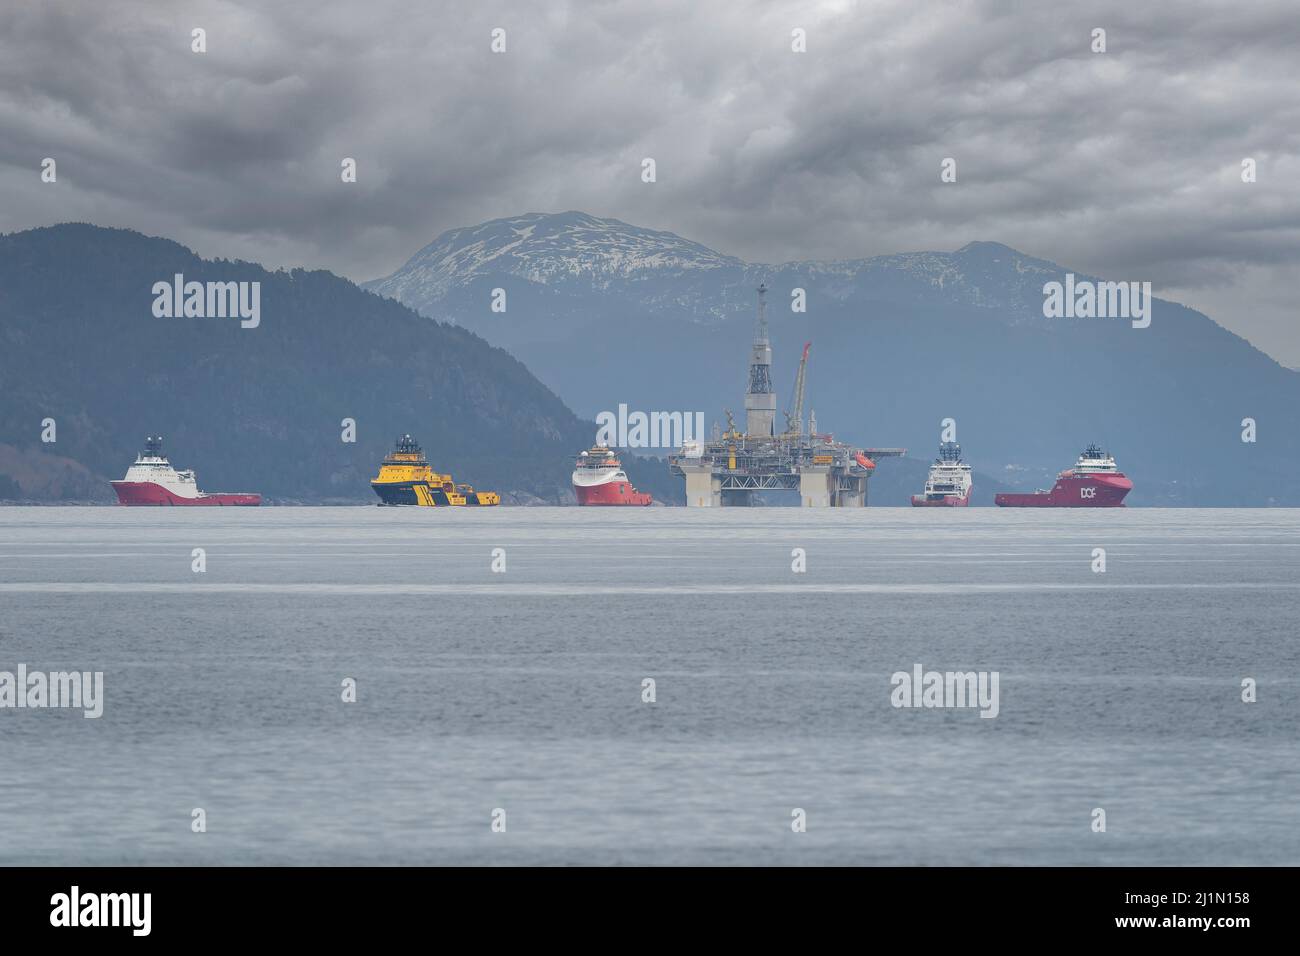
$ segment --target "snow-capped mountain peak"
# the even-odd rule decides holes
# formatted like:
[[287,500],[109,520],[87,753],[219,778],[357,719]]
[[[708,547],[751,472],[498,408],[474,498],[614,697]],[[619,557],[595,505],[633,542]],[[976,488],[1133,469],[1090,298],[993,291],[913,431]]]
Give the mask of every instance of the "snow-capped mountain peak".
[[449,230],[420,250],[394,274],[365,284],[374,291],[403,301],[435,299],[453,287],[489,273],[509,275],[544,284],[560,278],[587,279],[596,286],[648,270],[661,274],[743,266],[741,262],[669,232],[652,230],[572,211],[558,214],[535,213]]

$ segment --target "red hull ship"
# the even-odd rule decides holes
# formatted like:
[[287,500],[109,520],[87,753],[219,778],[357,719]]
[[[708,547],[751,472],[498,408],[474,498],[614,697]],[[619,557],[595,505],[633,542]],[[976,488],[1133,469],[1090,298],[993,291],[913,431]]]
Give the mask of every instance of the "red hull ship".
[[1051,490],[1040,490],[1030,494],[1000,493],[995,496],[995,504],[1005,507],[1123,507],[1124,498],[1133,487],[1133,482],[1118,470],[1113,457],[1094,444],[1089,446],[1079,458],[1074,468],[1061,472]]
[[639,492],[632,486],[615,453],[606,446],[599,445],[579,454],[572,477],[572,484],[579,506],[647,506],[653,503],[651,494]]
[[143,506],[256,506],[261,504],[261,495],[254,493],[204,493],[198,490],[194,472],[190,470],[176,471],[161,452],[162,438],[152,436],[147,439],[145,452],[139,455],[122,480],[111,482],[120,505]]

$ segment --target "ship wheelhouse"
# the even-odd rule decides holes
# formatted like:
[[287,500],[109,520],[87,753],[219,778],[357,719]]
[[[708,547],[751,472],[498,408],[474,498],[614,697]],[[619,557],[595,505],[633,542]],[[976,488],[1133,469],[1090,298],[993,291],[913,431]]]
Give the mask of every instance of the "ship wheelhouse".
[[588,450],[581,452],[576,463],[576,467],[584,469],[597,470],[621,467],[621,462],[615,453],[606,446],[596,446]]
[[1091,443],[1078,458],[1074,470],[1075,474],[1118,474],[1118,468],[1113,455],[1102,451],[1098,445]]

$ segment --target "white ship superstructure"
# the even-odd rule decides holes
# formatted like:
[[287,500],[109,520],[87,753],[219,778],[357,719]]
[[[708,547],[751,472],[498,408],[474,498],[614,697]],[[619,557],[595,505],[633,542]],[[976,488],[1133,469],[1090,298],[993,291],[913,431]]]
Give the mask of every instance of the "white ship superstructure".
[[138,455],[134,463],[128,469],[122,481],[126,483],[148,483],[156,485],[181,498],[194,499],[200,496],[194,470],[176,470],[165,455],[161,454],[161,439],[150,438],[147,443],[146,451]]
[[923,495],[912,496],[912,506],[942,506],[963,507],[968,505],[973,484],[970,465],[962,461],[960,446],[955,442],[943,442],[940,446],[939,455],[930,468]]
[[1103,452],[1097,445],[1092,444],[1080,455],[1073,470],[1076,475],[1088,474],[1111,475],[1118,474],[1119,472],[1115,459],[1109,452]]

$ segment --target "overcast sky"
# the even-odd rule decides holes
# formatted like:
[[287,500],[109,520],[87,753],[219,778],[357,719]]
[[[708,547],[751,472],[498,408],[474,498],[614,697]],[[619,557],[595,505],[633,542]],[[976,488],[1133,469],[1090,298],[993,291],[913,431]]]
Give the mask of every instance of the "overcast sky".
[[[1295,2],[1028,2],[615,0],[596,2],[457,0],[91,2],[8,0],[0,6],[0,232],[77,219],[171,237],[203,254],[330,269],[359,281],[389,273],[444,229],[527,212],[577,210],[670,231],[752,261],[856,257],[993,240],[1107,278],[1152,281],[1154,294],[1199,308],[1292,367],[1300,365],[1295,287],[1300,249],[1300,20]],[[358,160],[358,183],[340,182],[341,158]],[[57,159],[58,184],[40,183],[40,162]],[[1257,183],[1241,183],[1241,162],[1249,156],[1258,163]],[[190,52],[192,28],[206,28],[208,53]],[[957,183],[939,182],[944,157],[957,159]],[[492,28],[505,28],[507,53],[490,52]],[[642,158],[656,159],[658,182],[641,182]],[[791,52],[791,30],[807,32],[807,53]],[[1090,51],[1096,27],[1106,29],[1107,53]]]

